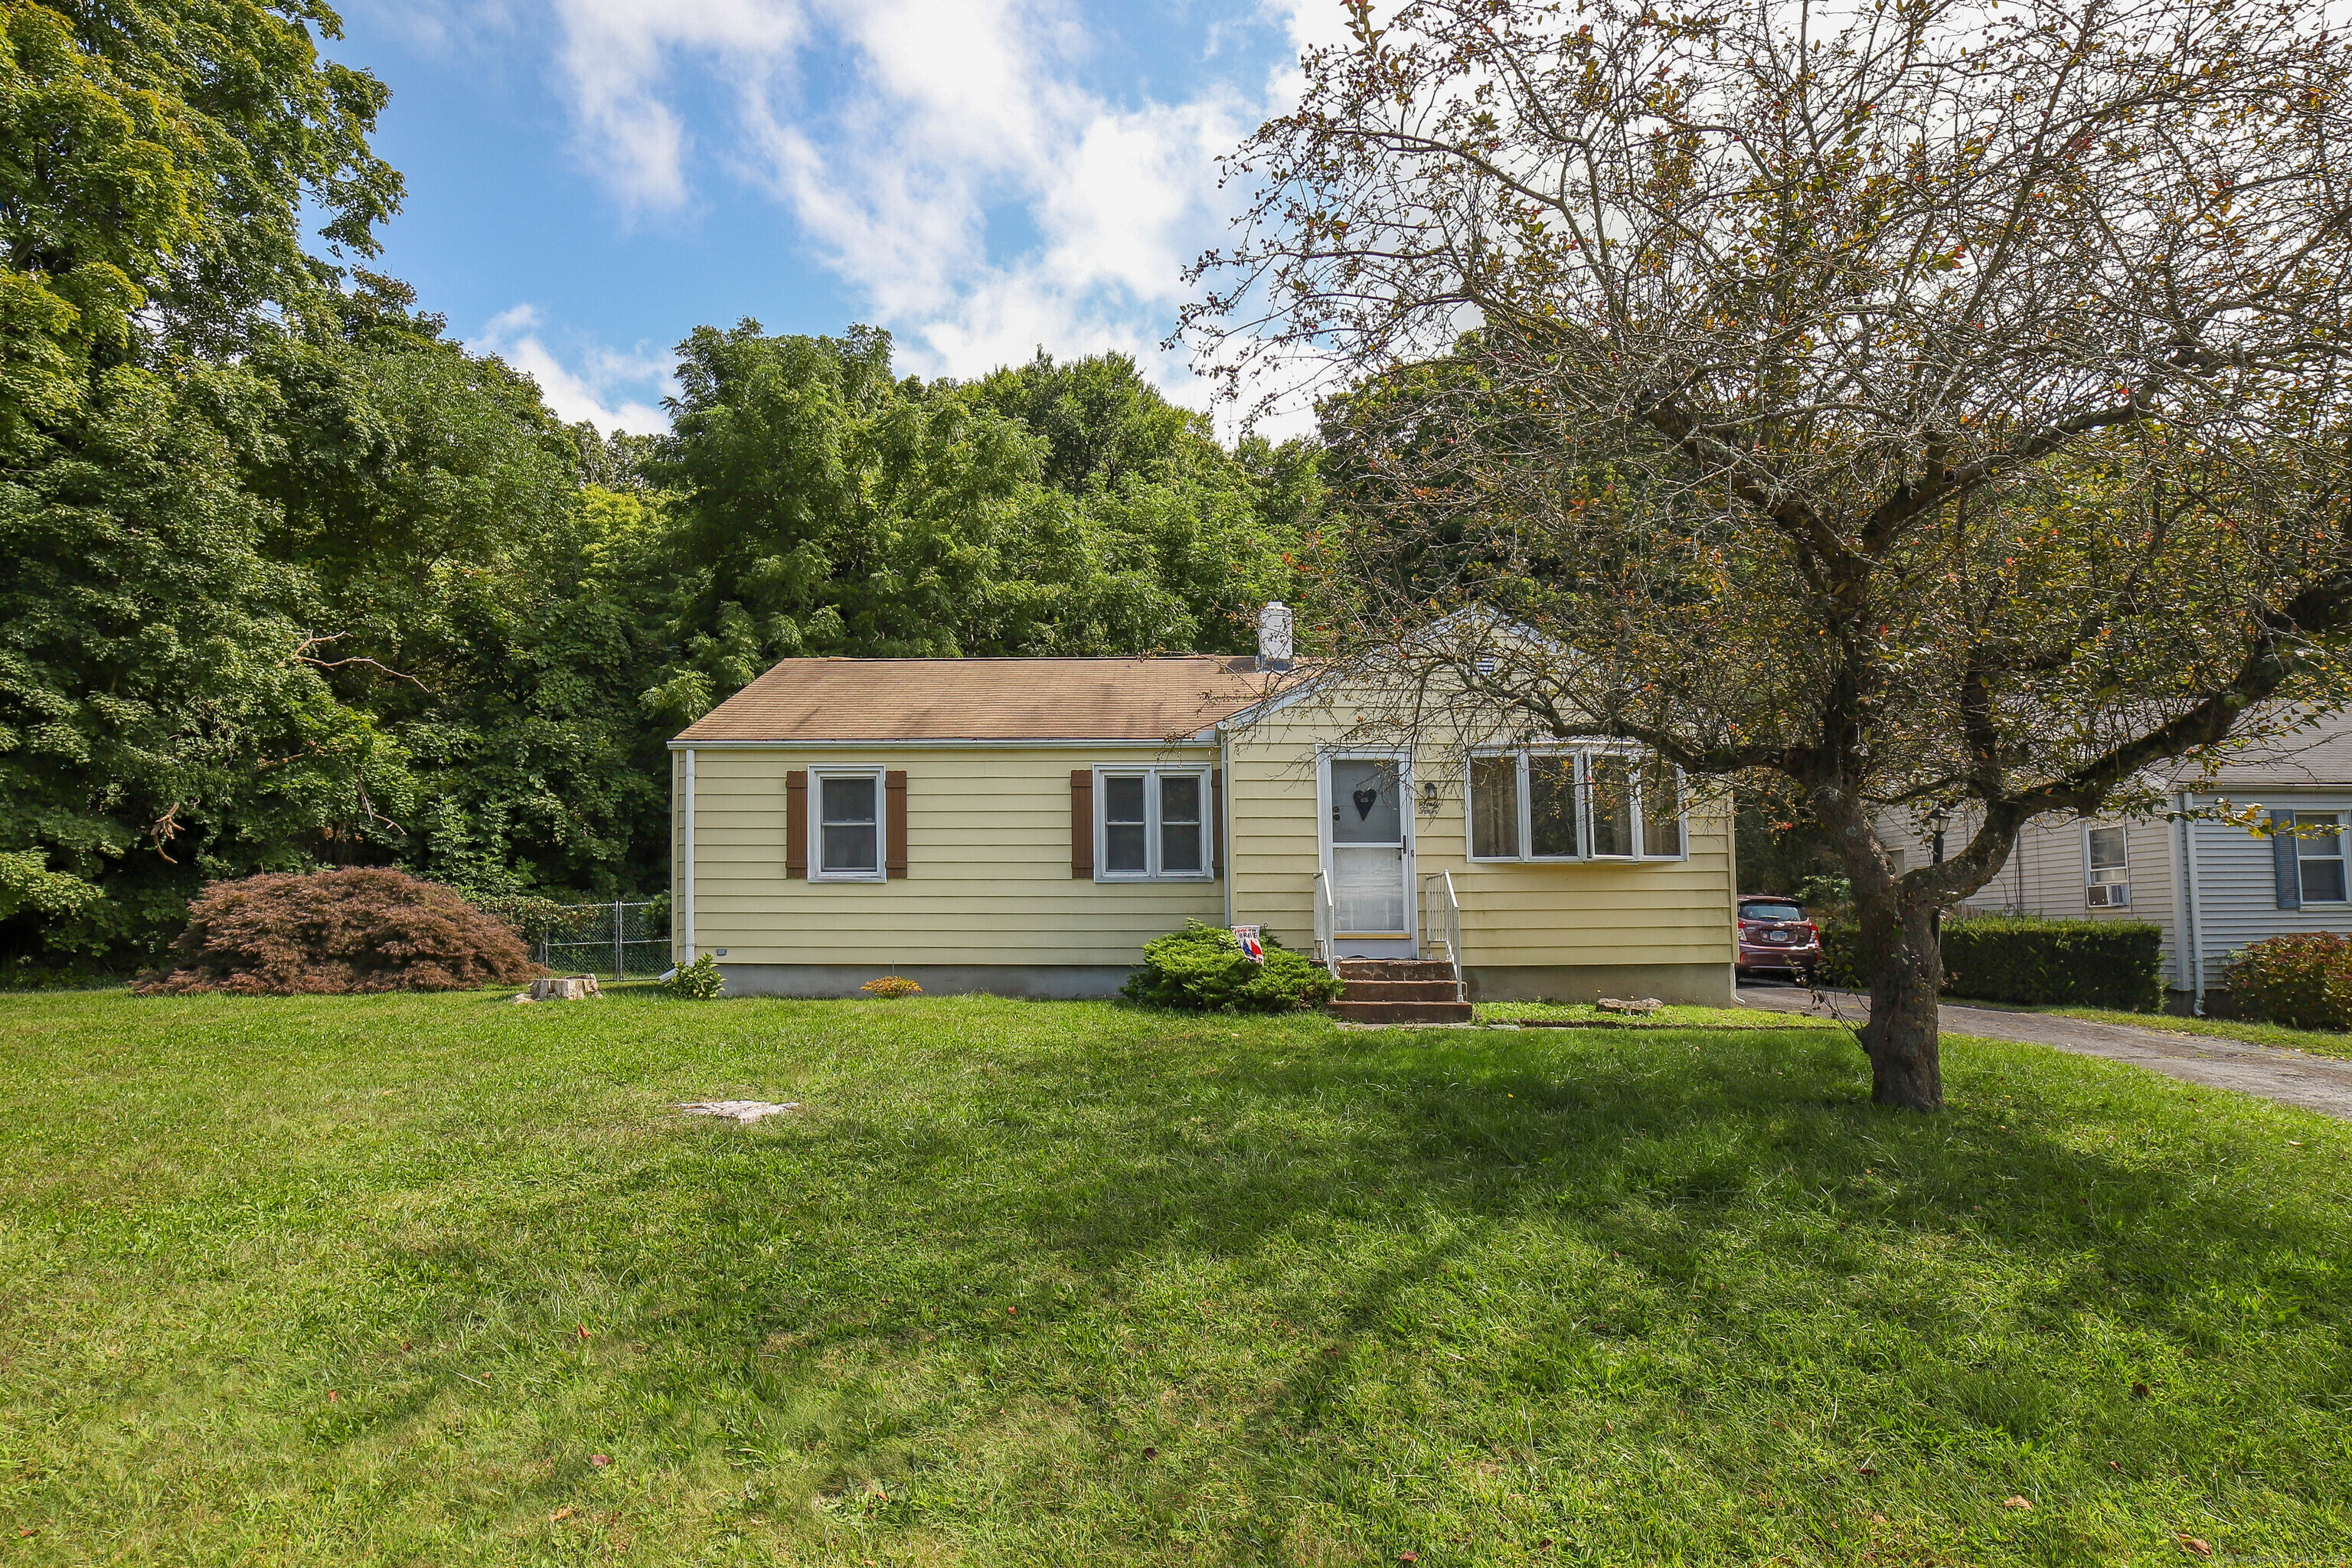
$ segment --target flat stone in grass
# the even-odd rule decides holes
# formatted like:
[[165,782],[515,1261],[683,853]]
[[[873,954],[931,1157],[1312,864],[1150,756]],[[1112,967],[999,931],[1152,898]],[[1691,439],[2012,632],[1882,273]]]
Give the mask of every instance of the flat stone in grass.
[[687,1113],[732,1119],[743,1123],[751,1123],[767,1117],[802,1109],[800,1102],[772,1102],[729,1100],[713,1101],[680,1103],[677,1108]]

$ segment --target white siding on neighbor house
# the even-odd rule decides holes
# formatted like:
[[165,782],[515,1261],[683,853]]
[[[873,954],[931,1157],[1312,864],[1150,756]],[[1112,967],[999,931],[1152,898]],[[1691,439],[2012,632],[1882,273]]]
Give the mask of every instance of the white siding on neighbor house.
[[[2047,918],[2147,921],[2160,927],[2165,972],[2176,988],[2189,989],[2179,934],[2175,826],[2161,820],[2084,819],[2062,816],[2039,818],[2023,828],[2011,858],[1992,880],[1958,907],[1959,914],[2015,913]],[[2110,826],[2125,826],[2132,902],[2125,908],[2091,908],[2086,901],[2088,880],[2087,829]],[[1906,870],[1927,864],[1932,859],[1932,838],[1916,832],[1907,814],[1889,814],[1879,819],[1882,841],[1904,852]],[[1957,813],[1946,835],[1947,855],[1957,853],[1974,831],[1975,813]]]
[[[2271,936],[2326,931],[2352,934],[2352,905],[2336,903],[2287,910],[2278,907],[2273,840],[2229,822],[2201,821],[2190,825],[2195,845],[2198,922],[2206,987],[2218,990],[2231,953]],[[2256,804],[2281,810],[2343,813],[2352,817],[2352,786],[2331,790],[2271,789],[2230,792],[2229,801],[2237,807]],[[2213,805],[2218,796],[2192,796],[2197,805]]]
[[[1071,876],[1071,771],[1097,765],[1214,764],[1214,749],[1045,748],[1009,742],[998,747],[695,749],[694,939],[698,952],[726,949],[727,963],[900,966],[1134,964],[1143,943],[1195,918],[1221,923],[1224,899],[1221,881],[1102,882]],[[812,765],[898,769],[907,772],[907,877],[881,881],[832,881],[787,876],[786,775]],[[673,900],[682,898],[683,854],[674,858]],[[674,849],[683,850],[682,795],[675,811]],[[682,786],[683,761],[673,766],[674,788]]]

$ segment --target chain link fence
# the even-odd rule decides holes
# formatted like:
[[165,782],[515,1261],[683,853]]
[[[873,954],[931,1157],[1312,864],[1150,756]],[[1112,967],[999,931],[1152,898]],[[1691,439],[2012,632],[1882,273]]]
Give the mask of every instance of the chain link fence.
[[556,917],[546,921],[537,941],[538,961],[555,972],[593,973],[618,981],[635,976],[656,976],[672,966],[667,900],[559,906]]

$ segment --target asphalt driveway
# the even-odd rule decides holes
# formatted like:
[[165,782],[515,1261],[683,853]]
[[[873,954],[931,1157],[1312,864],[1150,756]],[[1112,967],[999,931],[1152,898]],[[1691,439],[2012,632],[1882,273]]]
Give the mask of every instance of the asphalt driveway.
[[[1980,1005],[1945,1005],[1939,1011],[1944,1032],[2034,1044],[2132,1064],[2208,1087],[2232,1089],[2352,1121],[2352,1061],[2241,1041],[2049,1016]],[[1797,986],[1744,985],[1738,992],[1740,1004],[1769,1010],[1837,1017],[1858,1026],[1869,1017],[1869,998],[1864,994],[1838,991],[1811,992]]]

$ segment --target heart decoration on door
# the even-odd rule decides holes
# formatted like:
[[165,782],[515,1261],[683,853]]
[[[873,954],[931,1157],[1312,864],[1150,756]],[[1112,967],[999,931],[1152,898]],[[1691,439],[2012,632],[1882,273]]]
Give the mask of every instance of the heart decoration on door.
[[1367,786],[1355,790],[1350,796],[1359,813],[1360,820],[1367,820],[1371,811],[1378,803],[1379,792],[1375,787]]

